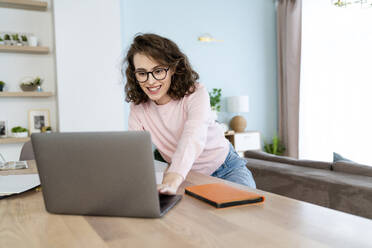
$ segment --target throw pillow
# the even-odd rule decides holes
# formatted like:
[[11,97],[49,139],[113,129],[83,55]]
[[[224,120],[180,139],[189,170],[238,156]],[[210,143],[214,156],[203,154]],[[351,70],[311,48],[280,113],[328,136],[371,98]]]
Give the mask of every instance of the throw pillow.
[[345,158],[339,154],[334,152],[333,153],[333,162],[343,161],[355,163],[355,162],[346,158]]

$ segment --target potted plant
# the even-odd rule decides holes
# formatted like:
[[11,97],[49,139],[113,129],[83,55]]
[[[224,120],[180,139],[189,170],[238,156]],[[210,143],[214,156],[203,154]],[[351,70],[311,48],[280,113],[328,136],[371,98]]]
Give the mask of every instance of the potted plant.
[[273,135],[275,136],[272,138],[272,142],[273,143],[269,144],[265,142],[264,143],[264,148],[265,152],[276,155],[283,155],[284,151],[286,150],[284,145],[281,142],[278,136],[277,135]]
[[12,34],[12,45],[22,45],[21,40],[20,42],[19,35],[17,34]]
[[14,137],[19,138],[23,138],[28,137],[28,131],[27,129],[20,126],[16,126],[11,129],[12,135]]
[[42,79],[40,77],[36,77],[33,81],[33,84],[36,85],[37,89],[37,91],[41,92],[42,90],[41,86],[42,82]]
[[4,37],[5,46],[6,45],[11,45],[11,39],[9,34],[5,34]]
[[36,91],[34,90],[42,91],[41,89],[42,79],[39,77],[34,78],[36,79],[32,79],[26,78],[22,83],[21,81],[20,88],[24,91]]
[[29,45],[28,44],[28,40],[26,35],[21,35],[22,44],[25,46]]
[[4,42],[3,38],[0,37],[0,45],[5,45],[5,40]]
[[217,119],[217,115],[221,108],[221,89],[215,88],[214,87],[210,93],[209,91],[210,102],[211,108],[215,115],[215,119]]
[[5,82],[1,81],[0,82],[0,92],[2,92],[5,85]]
[[44,126],[41,128],[41,132],[44,133],[51,133],[52,132],[52,128],[49,126]]

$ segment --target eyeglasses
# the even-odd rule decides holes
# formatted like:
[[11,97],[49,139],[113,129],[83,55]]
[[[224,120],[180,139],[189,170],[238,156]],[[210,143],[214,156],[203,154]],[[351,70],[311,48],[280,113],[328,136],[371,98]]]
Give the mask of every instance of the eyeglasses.
[[152,71],[148,72],[144,71],[139,71],[135,72],[135,75],[136,79],[139,83],[143,83],[147,81],[149,77],[149,73],[150,74],[152,75],[154,79],[158,80],[162,80],[166,78],[169,68],[157,68]]

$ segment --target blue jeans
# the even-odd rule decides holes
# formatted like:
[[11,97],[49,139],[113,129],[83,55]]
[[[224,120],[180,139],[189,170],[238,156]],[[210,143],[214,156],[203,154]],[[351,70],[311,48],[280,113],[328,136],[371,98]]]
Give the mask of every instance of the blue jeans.
[[230,144],[229,152],[224,162],[211,176],[217,177],[226,180],[240,184],[248,186],[252,188],[256,188],[255,182],[251,172],[246,166],[247,161],[239,156],[232,145]]

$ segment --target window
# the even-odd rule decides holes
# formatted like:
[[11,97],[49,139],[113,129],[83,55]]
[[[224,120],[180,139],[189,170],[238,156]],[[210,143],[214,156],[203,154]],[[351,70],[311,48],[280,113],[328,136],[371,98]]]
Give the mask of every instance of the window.
[[303,0],[302,26],[302,50],[300,108],[300,138],[299,142],[300,158],[313,159],[317,160],[332,161],[332,152],[336,152],[356,162],[365,164],[372,165],[372,27],[372,8],[339,8],[332,5],[330,1],[318,0]]

